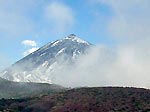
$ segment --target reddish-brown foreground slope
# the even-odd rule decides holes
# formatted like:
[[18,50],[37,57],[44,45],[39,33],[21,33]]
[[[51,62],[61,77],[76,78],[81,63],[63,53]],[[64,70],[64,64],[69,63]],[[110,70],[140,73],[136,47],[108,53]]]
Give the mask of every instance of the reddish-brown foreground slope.
[[112,87],[95,87],[93,88],[83,88],[73,89],[63,92],[56,93],[51,95],[41,96],[32,98],[16,99],[18,100],[13,99],[9,99],[9,100],[4,99],[0,100],[0,111],[4,111],[5,109],[5,112],[9,111],[10,112],[150,112],[150,90],[148,89],[136,88],[132,88]]

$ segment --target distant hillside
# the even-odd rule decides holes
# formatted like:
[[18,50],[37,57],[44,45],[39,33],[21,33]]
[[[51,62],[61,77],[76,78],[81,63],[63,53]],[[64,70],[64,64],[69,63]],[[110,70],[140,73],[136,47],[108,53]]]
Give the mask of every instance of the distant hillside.
[[84,88],[74,89],[54,94],[26,99],[10,100],[0,100],[0,107],[1,111],[8,110],[6,111],[29,112],[150,112],[150,90],[146,89],[135,88],[131,88],[111,87],[97,87],[93,88]]
[[4,79],[0,78],[0,99],[3,98],[16,98],[29,97],[33,96],[38,95],[48,94],[60,91],[62,91],[64,88],[60,86],[52,84],[36,83],[30,83],[16,82],[8,81]]

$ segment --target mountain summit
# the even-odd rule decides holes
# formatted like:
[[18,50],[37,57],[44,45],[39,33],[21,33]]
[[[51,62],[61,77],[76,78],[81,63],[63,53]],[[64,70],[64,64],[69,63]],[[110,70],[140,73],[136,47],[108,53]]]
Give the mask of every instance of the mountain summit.
[[12,81],[23,82],[33,82],[48,83],[52,83],[53,78],[55,77],[55,73],[57,72],[61,73],[61,69],[63,68],[63,64],[73,63],[78,57],[80,55],[86,53],[87,48],[92,45],[90,43],[85,41],[81,39],[75,35],[74,34],[70,34],[70,35],[62,39],[51,42],[38,49],[38,50],[30,54],[17,62],[8,68],[3,71],[0,75],[4,78]]

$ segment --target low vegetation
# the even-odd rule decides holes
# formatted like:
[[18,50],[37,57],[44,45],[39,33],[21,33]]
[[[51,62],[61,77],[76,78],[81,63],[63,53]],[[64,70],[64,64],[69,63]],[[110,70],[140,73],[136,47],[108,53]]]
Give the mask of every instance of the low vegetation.
[[10,112],[150,112],[150,91],[149,89],[135,88],[131,88],[111,87],[96,87],[92,88],[84,88],[72,89],[67,91],[55,93],[56,94],[47,95],[36,97],[25,98],[19,99],[4,99],[0,100],[0,111],[5,112],[9,111]]

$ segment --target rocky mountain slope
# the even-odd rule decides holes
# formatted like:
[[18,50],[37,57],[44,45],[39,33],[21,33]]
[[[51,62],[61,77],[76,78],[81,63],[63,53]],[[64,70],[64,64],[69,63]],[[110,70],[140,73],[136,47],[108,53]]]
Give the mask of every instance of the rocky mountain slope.
[[39,95],[37,96],[42,95],[49,94],[62,91],[66,89],[62,87],[57,85],[52,84],[36,83],[31,83],[15,82],[10,81],[0,78],[0,99],[3,98],[16,98],[29,97]]
[[61,69],[63,69],[63,65],[73,63],[79,55],[86,53],[87,48],[91,45],[91,44],[77,37],[76,35],[72,34],[62,39],[51,42],[42,47],[36,51],[25,57],[14,64],[10,67],[6,69],[1,73],[0,72],[0,76],[4,78],[12,81],[23,82],[32,82],[47,83],[51,83],[57,72],[61,72]]
[[136,88],[132,88],[112,87],[95,87],[93,88],[84,88],[72,89],[67,91],[61,92],[55,94],[37,97],[30,98],[26,99],[20,99],[14,100],[16,99],[4,100],[6,99],[0,100],[0,111],[4,112],[8,111],[17,112],[150,112],[150,90],[146,89]]

